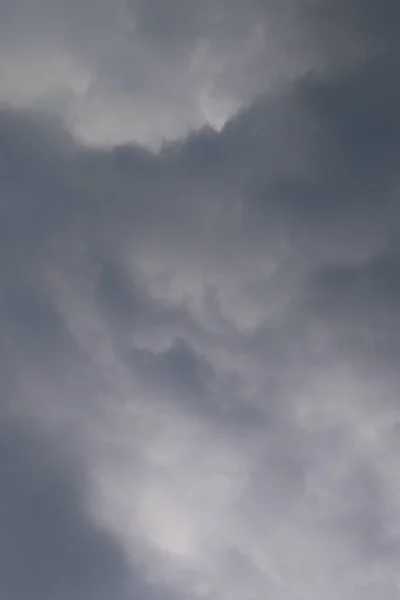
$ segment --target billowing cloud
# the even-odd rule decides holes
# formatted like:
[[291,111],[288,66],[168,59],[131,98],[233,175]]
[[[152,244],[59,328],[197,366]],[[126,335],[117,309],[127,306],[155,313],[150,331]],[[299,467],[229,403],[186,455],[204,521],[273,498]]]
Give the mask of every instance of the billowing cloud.
[[[157,146],[163,138],[175,138],[208,122],[220,127],[241,105],[248,103],[267,86],[275,87],[284,79],[292,77],[306,68],[306,57],[302,57],[300,40],[293,22],[296,16],[286,4],[232,1],[203,2],[172,0],[149,2],[138,0],[63,2],[17,0],[11,3],[4,0],[0,8],[1,30],[1,101],[23,106],[34,104],[61,115],[81,138],[96,143],[126,141],[134,141]],[[287,47],[295,46],[298,51],[289,57]]]
[[[0,112],[0,359],[2,385],[0,447],[3,544],[0,591],[6,598],[179,598],[219,600],[325,598],[329,600],[390,600],[398,596],[400,554],[398,456],[399,449],[399,308],[398,98],[396,6],[393,2],[256,2],[182,2],[33,2],[0,3],[3,107]],[[219,127],[207,111],[222,101]]]

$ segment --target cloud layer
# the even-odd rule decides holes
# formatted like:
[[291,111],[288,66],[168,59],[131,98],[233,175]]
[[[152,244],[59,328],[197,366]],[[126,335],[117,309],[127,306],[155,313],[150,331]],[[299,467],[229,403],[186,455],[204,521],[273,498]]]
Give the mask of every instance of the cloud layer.
[[300,600],[304,598],[393,600],[399,593],[400,528],[399,439],[399,215],[397,158],[399,154],[397,5],[392,1],[248,2],[89,2],[4,1],[0,2],[1,101],[0,120],[0,373],[2,382],[0,444],[1,595],[5,598],[155,600],[159,597],[219,600]]

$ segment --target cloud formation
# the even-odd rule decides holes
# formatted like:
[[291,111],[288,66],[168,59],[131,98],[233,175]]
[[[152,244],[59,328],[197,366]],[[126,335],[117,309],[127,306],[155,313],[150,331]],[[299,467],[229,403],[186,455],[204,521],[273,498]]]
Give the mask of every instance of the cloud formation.
[[[397,5],[392,1],[308,2],[156,2],[10,2],[0,1],[3,106],[0,111],[0,373],[2,382],[0,452],[1,595],[5,598],[155,600],[159,597],[218,600],[325,598],[329,600],[391,600],[398,596],[400,554],[398,456],[399,449],[399,320],[398,83]],[[206,110],[222,101],[220,126]]]
[[[246,4],[235,0],[227,5],[223,0],[202,2],[173,0],[146,2],[139,0],[119,0],[115,2],[86,0],[69,2],[41,0],[8,2],[4,0],[0,8],[2,69],[0,100],[24,107],[34,104],[62,115],[80,137],[97,144],[134,141],[157,146],[163,138],[179,137],[189,130],[208,122],[220,126],[241,105],[248,102],[268,85],[274,87],[283,75],[289,78],[306,68],[306,57],[302,58],[301,47],[293,21],[296,17],[288,3],[250,1]],[[289,58],[286,44],[297,47],[299,51]]]

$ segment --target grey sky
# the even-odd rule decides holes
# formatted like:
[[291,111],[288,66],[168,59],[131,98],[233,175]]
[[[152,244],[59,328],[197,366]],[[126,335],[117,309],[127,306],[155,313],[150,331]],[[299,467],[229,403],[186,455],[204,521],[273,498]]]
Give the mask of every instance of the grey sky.
[[0,0],[0,396],[0,596],[12,600],[159,600],[309,600],[395,600],[400,588],[399,376],[400,342],[398,273],[400,265],[398,155],[400,151],[398,5],[393,1],[209,1],[151,0],[147,2]]

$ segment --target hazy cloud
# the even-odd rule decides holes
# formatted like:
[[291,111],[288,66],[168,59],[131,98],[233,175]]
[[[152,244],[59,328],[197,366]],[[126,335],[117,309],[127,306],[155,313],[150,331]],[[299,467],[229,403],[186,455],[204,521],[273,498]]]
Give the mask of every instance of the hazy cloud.
[[1,546],[1,593],[11,599],[28,598],[108,598],[155,597],[151,588],[139,574],[128,568],[128,564],[122,548],[110,532],[94,521],[88,510],[81,473],[60,454],[60,449],[50,437],[28,422],[12,419],[3,419],[0,437],[0,451],[1,469],[0,481],[2,501],[1,522],[2,537]]
[[0,2],[2,108],[0,112],[0,374],[2,382],[0,449],[1,593],[6,598],[133,598],[282,599],[307,598],[389,600],[398,596],[400,547],[398,462],[399,330],[398,76],[397,7],[394,2],[240,2],[50,2]]

